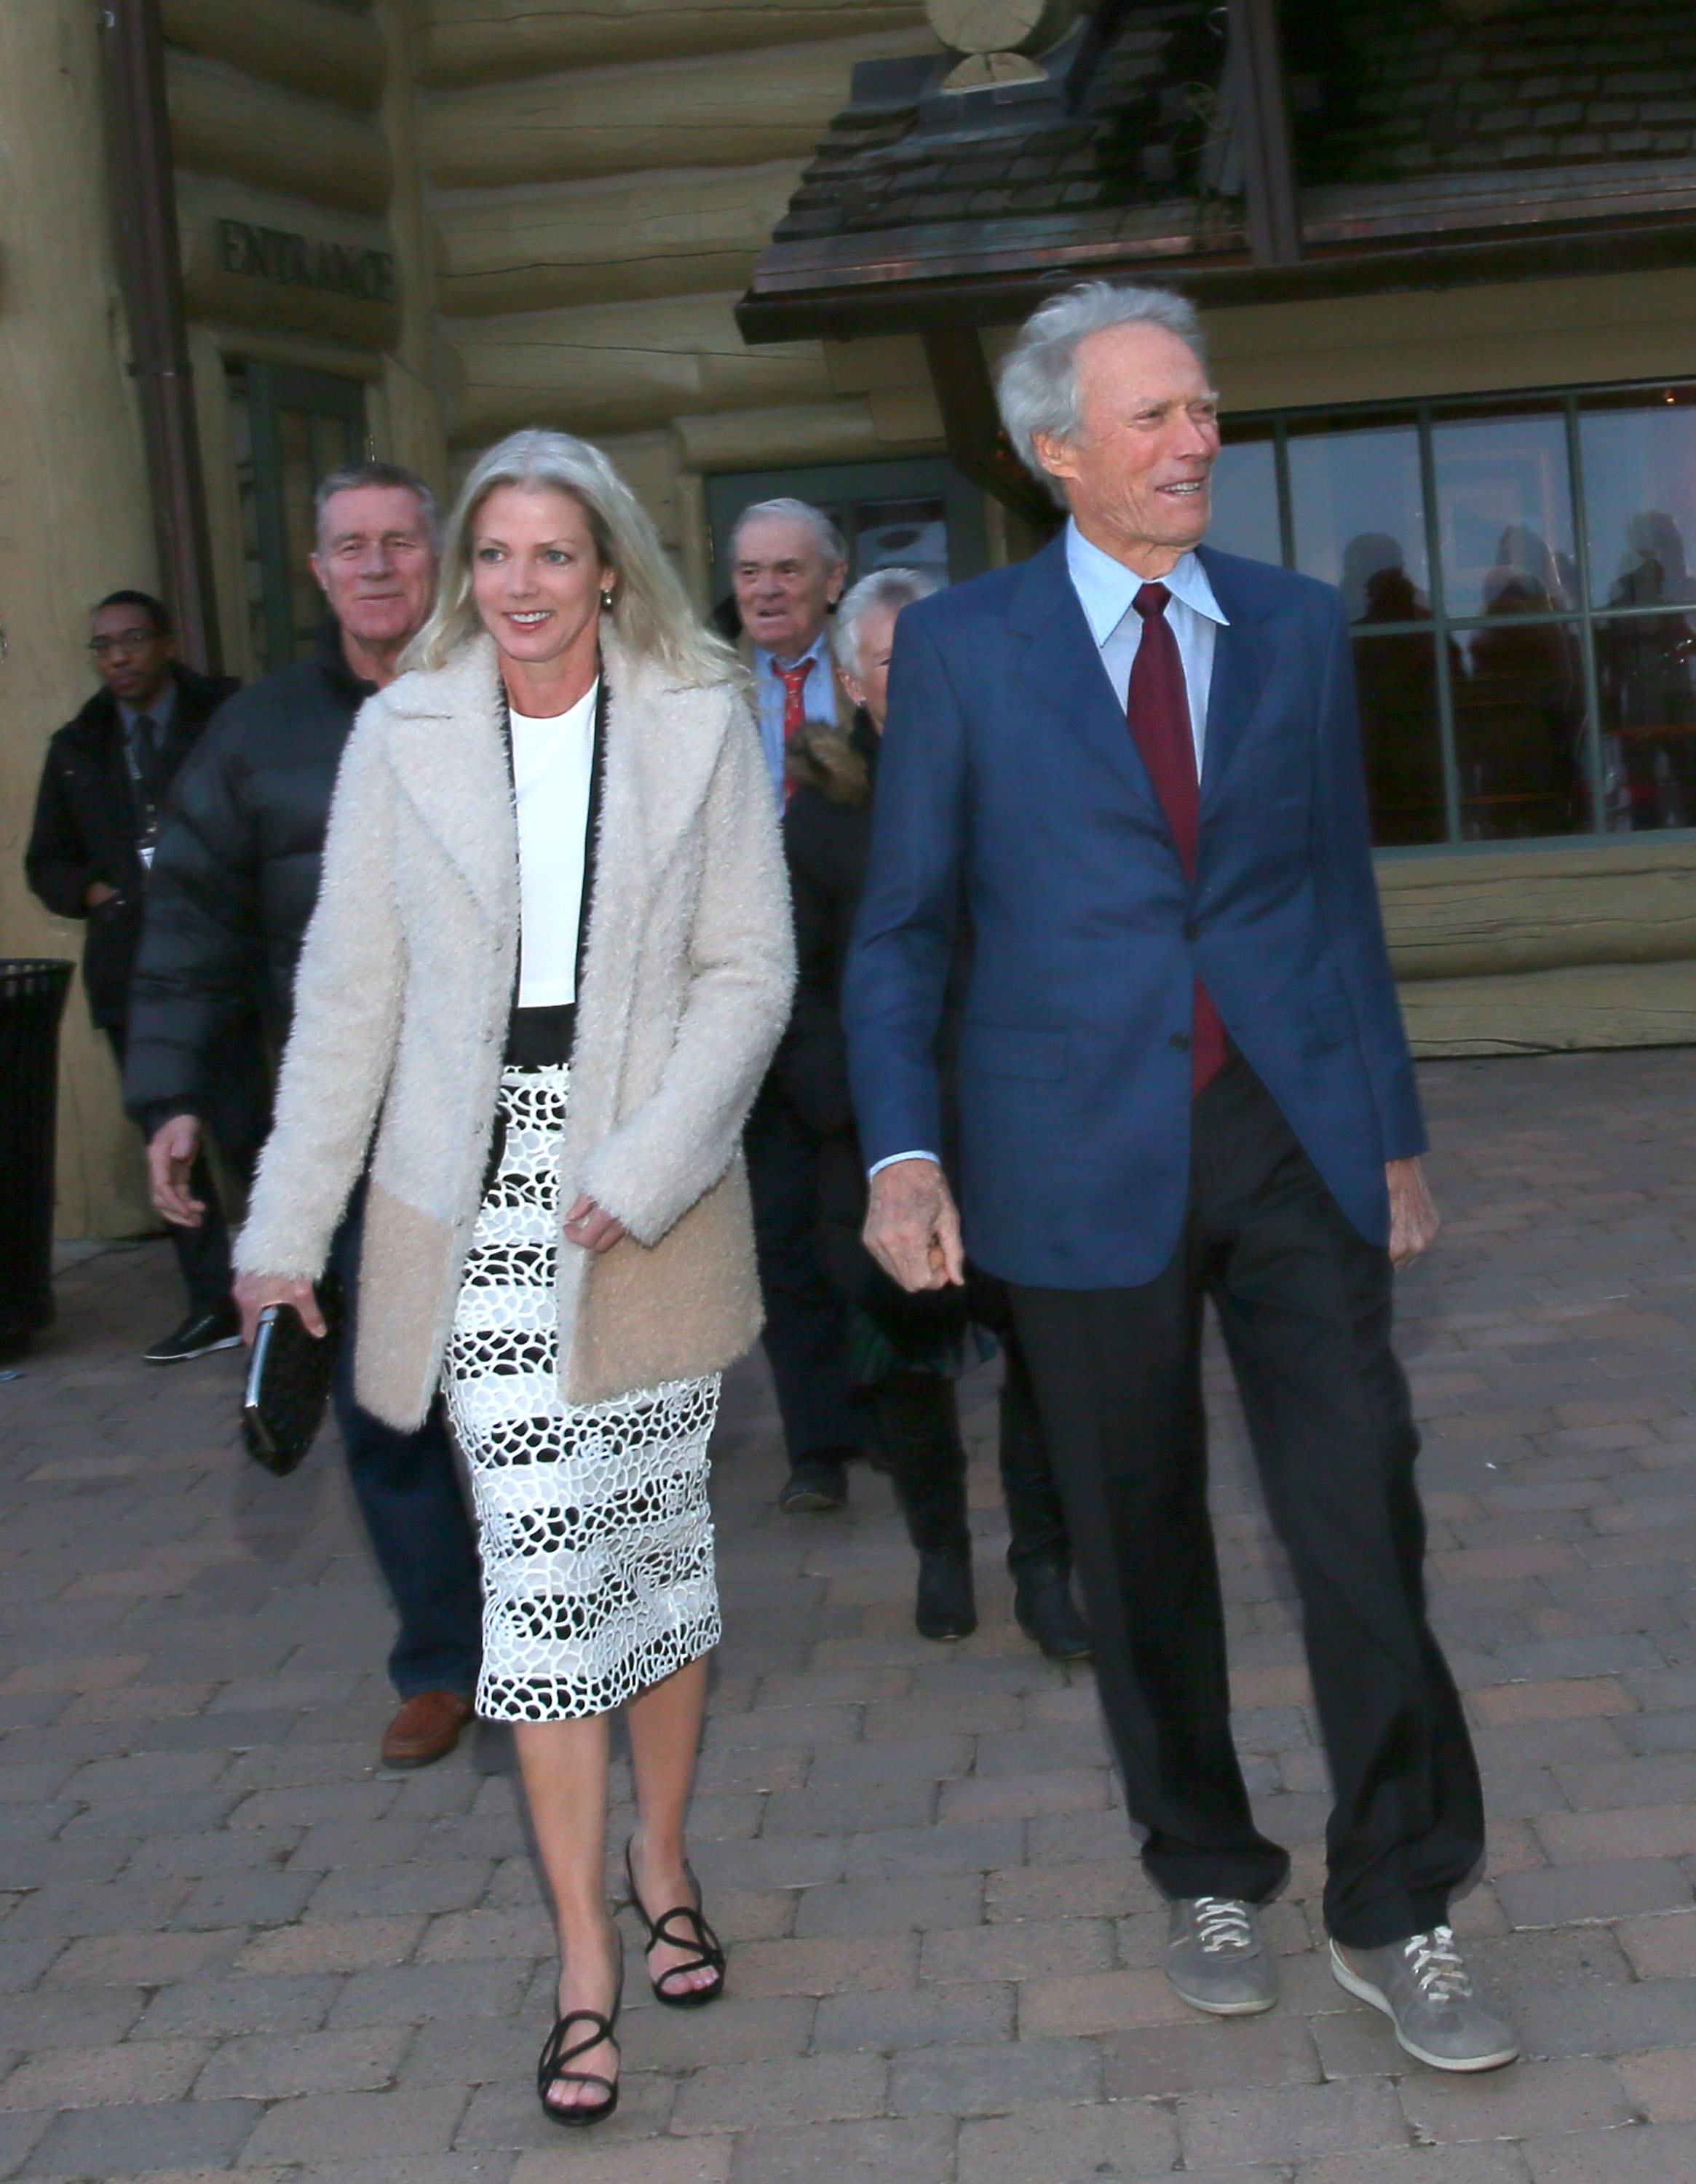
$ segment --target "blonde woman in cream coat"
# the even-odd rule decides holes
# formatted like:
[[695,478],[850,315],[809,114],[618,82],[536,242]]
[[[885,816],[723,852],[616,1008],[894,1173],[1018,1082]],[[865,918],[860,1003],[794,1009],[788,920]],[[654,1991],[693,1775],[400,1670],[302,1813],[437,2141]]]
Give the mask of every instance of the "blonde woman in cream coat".
[[448,531],[441,603],[402,677],[365,705],[343,757],[270,1137],[236,1255],[245,1329],[275,1301],[321,1328],[312,1286],[351,1188],[370,1166],[354,1362],[359,1401],[395,1427],[415,1427],[441,1388],[470,1470],[486,1584],[481,1714],[513,1724],[530,1809],[555,1903],[561,1953],[557,2022],[538,2065],[538,2095],[553,2120],[581,2126],[609,2116],[617,2103],[620,1947],[603,1887],[609,1713],[626,1709],[638,1813],[625,1864],[658,1999],[697,2006],[722,1992],[725,1962],[686,1858],[685,1821],[719,1617],[705,1484],[720,1369],[751,1345],[761,1316],[739,1132],[787,1017],[793,970],[787,889],[768,779],[734,657],[698,627],[644,513],[599,451],[560,433],[525,432],[493,448],[470,472]]

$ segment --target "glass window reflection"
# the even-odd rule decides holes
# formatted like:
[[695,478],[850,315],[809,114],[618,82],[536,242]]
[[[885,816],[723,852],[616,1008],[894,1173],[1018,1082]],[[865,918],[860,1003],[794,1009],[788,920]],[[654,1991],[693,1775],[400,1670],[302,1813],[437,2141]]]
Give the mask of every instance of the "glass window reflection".
[[[1441,739],[1441,715],[1435,635],[1413,632],[1355,637],[1354,651],[1360,722],[1374,842],[1383,847],[1442,843],[1447,833]],[[1451,645],[1451,666],[1458,671],[1459,655]]]
[[1473,419],[1440,424],[1432,432],[1444,593],[1448,612],[1456,619],[1489,615],[1544,612],[1578,604],[1565,417],[1548,415]]
[[1614,832],[1696,826],[1696,618],[1680,615],[1647,615],[1608,617],[1596,625],[1597,665],[1602,720],[1606,824]]
[[1656,402],[1590,412],[1580,419],[1592,603],[1597,609],[1696,601],[1688,559],[1696,543],[1696,401],[1670,399],[1665,393]]
[[1519,592],[1511,586],[1497,593],[1491,621],[1459,635],[1462,672],[1454,687],[1454,739],[1460,789],[1462,838],[1473,841],[1558,836],[1588,828],[1591,822],[1585,760],[1586,706],[1581,638],[1576,624],[1529,621]]
[[1400,425],[1291,436],[1287,454],[1298,568],[1346,590],[1350,621],[1362,620],[1366,601],[1354,575],[1365,560],[1399,554],[1399,566],[1418,593],[1429,592],[1424,507],[1417,427]]
[[1221,450],[1212,475],[1212,514],[1207,542],[1222,550],[1277,565],[1283,560],[1276,476],[1276,445],[1270,438],[1227,443]]

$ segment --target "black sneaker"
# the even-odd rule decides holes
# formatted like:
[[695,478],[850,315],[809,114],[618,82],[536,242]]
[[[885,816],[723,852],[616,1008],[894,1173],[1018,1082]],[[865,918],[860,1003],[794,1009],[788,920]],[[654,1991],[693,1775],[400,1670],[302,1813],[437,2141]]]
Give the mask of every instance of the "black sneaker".
[[152,1346],[145,1354],[145,1362],[163,1365],[194,1359],[211,1352],[237,1346],[241,1340],[239,1316],[232,1306],[218,1310],[192,1314],[171,1333]]
[[1061,1662],[1079,1661],[1091,1658],[1093,1648],[1090,1633],[1072,1598],[1066,1574],[1057,1564],[1045,1563],[1015,1573],[1014,1613],[1019,1626],[1048,1659]]
[[848,1496],[846,1463],[839,1457],[821,1454],[804,1457],[797,1462],[778,1497],[778,1507],[785,1514],[825,1513],[842,1507]]
[[956,1640],[970,1637],[977,1627],[970,1553],[944,1550],[920,1552],[915,1620],[919,1635],[933,1641]]

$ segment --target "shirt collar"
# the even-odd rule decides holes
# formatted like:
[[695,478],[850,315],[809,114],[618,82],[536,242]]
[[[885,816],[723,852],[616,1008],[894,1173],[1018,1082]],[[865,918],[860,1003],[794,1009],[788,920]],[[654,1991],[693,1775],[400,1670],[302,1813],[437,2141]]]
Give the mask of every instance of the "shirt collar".
[[[1070,518],[1065,529],[1065,551],[1069,574],[1098,646],[1104,644],[1128,611],[1144,580],[1086,538]],[[1187,550],[1162,581],[1173,596],[1198,613],[1223,627],[1229,626],[1196,554]]]
[[150,706],[143,708],[132,706],[122,699],[117,701],[120,719],[126,733],[133,733],[136,722],[144,717],[150,719],[158,731],[163,732],[168,726],[175,709],[176,686],[174,677],[168,677],[157,701]]
[[[804,660],[813,666],[823,666],[826,662],[830,630],[828,622],[808,649],[790,664],[797,666]],[[775,677],[777,668],[776,655],[766,649],[756,644],[754,649],[762,671],[768,667]]]

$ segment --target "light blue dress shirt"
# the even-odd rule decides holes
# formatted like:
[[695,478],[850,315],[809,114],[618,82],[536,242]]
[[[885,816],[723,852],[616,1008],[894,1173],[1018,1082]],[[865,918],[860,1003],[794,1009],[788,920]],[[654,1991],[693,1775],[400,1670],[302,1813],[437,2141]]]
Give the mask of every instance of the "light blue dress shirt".
[[[1121,710],[1126,706],[1129,680],[1144,626],[1132,604],[1145,580],[1085,538],[1070,519],[1065,532],[1068,571]],[[1187,552],[1162,581],[1172,596],[1165,616],[1177,644],[1187,686],[1198,774],[1201,777],[1216,628],[1228,624],[1201,565],[1193,552]]]
[[[785,801],[785,753],[783,726],[787,692],[783,682],[776,671],[776,655],[757,644],[753,649],[759,727],[780,812]],[[809,664],[808,678],[802,687],[805,718],[834,725],[837,716],[828,624],[804,656]]]
[[[1069,518],[1065,536],[1068,571],[1121,711],[1126,706],[1130,677],[1144,625],[1132,604],[1145,580],[1088,541]],[[1229,626],[1202,566],[1193,552],[1186,552],[1162,581],[1171,595],[1165,613],[1177,644],[1186,682],[1198,780],[1201,777],[1216,627]],[[915,1150],[888,1156],[872,1166],[869,1176],[904,1159],[938,1159],[933,1151]]]

